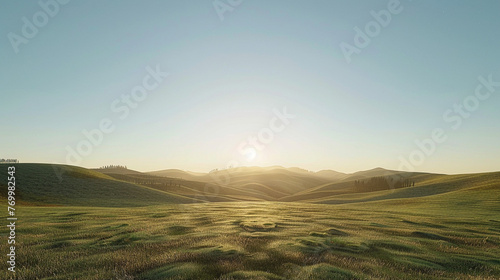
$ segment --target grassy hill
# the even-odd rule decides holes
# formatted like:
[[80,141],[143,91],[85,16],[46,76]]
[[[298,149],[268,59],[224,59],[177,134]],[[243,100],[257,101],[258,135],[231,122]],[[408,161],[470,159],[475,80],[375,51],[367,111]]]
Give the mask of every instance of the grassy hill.
[[472,218],[481,216],[485,218],[498,219],[500,211],[500,172],[491,172],[487,173],[452,175],[446,175],[439,178],[429,179],[426,186],[414,190],[408,189],[402,189],[392,195],[387,193],[382,196],[391,198],[372,202],[369,200],[360,203],[351,204],[361,208],[368,207],[373,208],[378,207],[384,209],[391,209],[400,208],[399,211],[432,214],[432,215],[439,214],[450,217],[456,216]]
[[165,169],[167,170],[163,170],[148,172],[144,173],[156,176],[157,176],[173,178],[177,178],[189,180],[204,180],[199,178],[203,178],[206,174],[207,173],[200,173],[175,169]]
[[348,182],[337,183],[323,186],[295,196],[287,198],[289,200],[318,203],[327,203],[331,204],[364,202],[393,199],[421,197],[426,197],[453,192],[464,189],[483,186],[490,186],[500,188],[500,172],[492,172],[490,173],[454,175],[424,174],[417,174],[408,177],[417,181],[416,187],[412,187],[364,193],[357,193],[350,188]]
[[[113,206],[137,206],[167,203],[188,203],[194,201],[223,202],[246,201],[267,201],[300,202],[331,204],[339,204],[365,202],[417,197],[424,197],[446,193],[484,184],[498,184],[500,172],[477,174],[449,175],[422,173],[412,173],[387,170],[379,168],[345,175],[343,180],[331,181],[318,173],[296,168],[268,167],[245,167],[214,172],[203,175],[180,171],[197,180],[192,180],[159,176],[121,168],[99,169],[91,170],[79,167],[43,164],[17,164],[18,172],[18,197],[25,202],[43,204]],[[392,188],[386,190],[366,192],[355,188],[353,178],[369,178],[369,176],[387,176],[387,178],[400,178],[409,179],[416,182],[416,186],[398,189]],[[0,180],[6,181],[6,174],[0,174]],[[339,174],[328,171],[330,175]],[[179,174],[176,170],[172,175]]]
[[322,170],[317,172],[316,171],[316,175],[323,178],[333,181],[337,181],[342,180],[349,176],[348,174],[343,173],[332,170]]
[[150,175],[150,173],[130,174],[108,173],[108,175],[118,180],[126,181],[162,191],[176,194],[195,199],[213,202],[248,200],[258,201],[267,200],[273,200],[274,198],[263,192],[249,189],[237,189],[229,185],[221,185],[217,184],[204,181],[196,181],[177,178]]
[[[200,279],[215,280],[260,279],[266,280],[357,279],[500,279],[500,172],[456,175],[424,174],[420,173],[402,174],[419,182],[415,187],[358,193],[350,180],[332,182],[317,179],[310,171],[280,169],[246,169],[230,175],[227,186],[217,186],[210,182],[183,180],[135,172],[100,172],[72,166],[40,164],[16,164],[17,198],[25,201],[16,212],[20,225],[17,229],[16,252],[17,270],[15,277],[6,270],[0,271],[0,279],[176,279],[181,280]],[[9,243],[0,242],[0,251],[9,252]],[[191,198],[200,198],[213,203],[191,203]],[[6,172],[0,172],[0,182],[7,182]],[[0,235],[6,238],[9,234],[5,228]],[[365,176],[380,176],[377,171]],[[179,184],[164,185],[171,181]],[[46,207],[55,204],[59,207]]]
[[279,167],[269,167],[265,168],[257,167],[242,167],[240,168],[216,171],[207,174],[191,173],[186,171],[174,170],[167,170],[155,172],[140,173],[123,171],[119,172],[115,172],[108,170],[96,170],[112,177],[116,179],[126,181],[177,194],[190,197],[196,197],[213,202],[218,201],[252,200],[256,201],[265,200],[274,200],[311,188],[329,181],[329,180],[315,175],[314,173],[299,169],[287,169]]
[[112,168],[104,168],[92,169],[90,170],[96,171],[100,173],[107,174],[118,174],[135,175],[139,175],[144,173],[137,171],[125,168],[114,167]]
[[[428,178],[428,184],[449,184],[455,187],[439,194],[335,205],[325,204],[269,202],[204,203],[159,205],[147,207],[102,209],[94,207],[23,207],[19,217],[24,224],[17,233],[22,237],[15,255],[20,264],[15,279],[169,279],[188,280],[192,279],[221,280],[253,279],[274,280],[347,279],[500,279],[500,202],[500,183],[497,172],[471,175],[457,175]],[[13,279],[7,270],[0,271],[0,279]],[[7,242],[1,242],[0,250],[8,251]],[[361,195],[381,195],[376,192]]]
[[[382,177],[387,178],[395,182],[399,180],[407,180],[418,181],[420,185],[426,184],[429,179],[444,176],[440,174],[417,173],[396,171],[377,168],[348,174],[329,170],[314,172],[295,167],[287,168],[279,166],[269,167],[243,167],[214,171],[206,174],[177,170],[168,170],[146,173],[150,175],[162,176],[176,181],[184,187],[200,192],[207,184],[217,188],[219,197],[228,195],[234,198],[237,190],[244,192],[238,196],[259,200],[300,201],[346,194],[367,192],[367,190],[353,188],[353,180],[369,180],[375,177]],[[398,188],[390,185],[386,189]],[[197,182],[205,183],[202,188]],[[117,177],[108,172],[112,176]],[[177,190],[169,190],[175,192]]]
[[[116,207],[137,206],[141,206],[170,203],[191,203],[192,199],[174,194],[163,192],[150,188],[118,180],[102,173],[79,167],[63,165],[41,164],[21,163],[23,164],[15,164],[16,170],[15,176],[16,180],[16,198],[26,203],[46,205],[70,205]],[[4,186],[7,181],[7,172],[0,172],[0,181],[2,185],[2,196],[5,197],[7,188]]]
[[[160,176],[176,182],[184,187],[197,191],[203,191],[196,182],[201,182],[213,186],[218,189],[218,196],[224,196],[229,195],[233,197],[239,195],[234,193],[236,189],[242,191],[241,197],[251,198],[261,200],[299,201],[305,199],[312,199],[318,196],[329,196],[355,192],[364,192],[360,190],[352,190],[351,185],[353,180],[367,180],[371,178],[381,176],[396,179],[415,178],[419,175],[427,175],[423,173],[412,173],[388,170],[379,168],[347,174],[330,170],[323,170],[316,172],[294,167],[288,168],[277,166],[269,167],[241,167],[223,170],[216,170],[206,174],[172,169],[145,173],[151,176]],[[105,173],[118,178],[116,174],[106,171]],[[123,176],[119,179],[130,180]],[[151,180],[157,180],[152,177]],[[150,186],[156,188],[159,186]],[[177,190],[169,190],[175,192]]]
[[[329,180],[315,176],[314,174],[308,173],[296,172],[284,169],[261,170],[254,168],[241,168],[234,172],[228,172],[226,178],[223,173],[220,177],[228,185],[238,189],[252,190],[265,193],[274,198],[278,198],[311,188],[328,182]],[[217,180],[212,179],[212,183],[217,183]],[[213,175],[216,177],[220,174],[217,173]]]

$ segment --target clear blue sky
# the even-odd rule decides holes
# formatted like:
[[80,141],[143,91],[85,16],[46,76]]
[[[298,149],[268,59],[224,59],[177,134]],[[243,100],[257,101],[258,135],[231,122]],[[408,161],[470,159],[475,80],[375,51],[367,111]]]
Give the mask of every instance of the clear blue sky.
[[[414,157],[414,170],[449,173],[476,172],[500,170],[500,87],[495,87],[489,97],[474,103],[473,96],[481,75],[500,82],[500,1],[401,1],[390,22],[347,62],[340,46],[342,42],[355,46],[355,26],[363,30],[374,18],[370,11],[386,10],[391,1],[245,1],[220,16],[211,1],[86,1],[74,0],[62,6],[43,25],[43,10],[37,1],[6,1],[0,11],[0,97],[0,158],[16,158],[23,162],[68,163],[68,147],[74,150],[86,139],[81,130],[97,129],[102,119],[111,119],[114,128],[77,163],[86,168],[118,163],[142,171],[175,168],[200,171],[222,168],[232,161],[244,165],[273,165],[296,166],[311,170],[330,169],[349,172],[377,167],[398,169],[401,164],[400,156],[407,159],[418,148],[414,141],[430,137],[434,128],[442,128],[447,138],[423,159]],[[154,69],[158,66],[169,75],[125,116],[110,107],[113,102],[128,94],[148,75],[147,67]],[[269,133],[275,110],[282,111],[284,107],[294,117],[278,132],[257,147],[248,142],[248,137]],[[23,37],[24,16],[31,24],[36,19],[41,27],[15,49],[11,43],[13,34]],[[469,107],[478,105],[466,118],[454,111],[454,104],[461,104],[468,97]],[[448,120],[442,117],[449,109]],[[483,95],[489,91],[483,86]]]

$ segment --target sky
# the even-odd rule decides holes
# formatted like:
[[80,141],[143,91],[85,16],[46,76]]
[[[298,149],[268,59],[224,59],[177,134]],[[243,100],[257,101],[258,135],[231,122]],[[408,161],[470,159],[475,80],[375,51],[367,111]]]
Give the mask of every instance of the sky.
[[293,166],[311,170],[331,169],[347,173],[379,167],[393,169],[455,174],[500,170],[500,63],[500,1],[494,1],[318,1],[211,0],[175,1],[118,1],[43,0],[4,2],[0,11],[0,103],[0,158],[14,158],[24,162],[57,163],[93,167],[115,164],[142,171],[175,168],[202,172],[233,166]]

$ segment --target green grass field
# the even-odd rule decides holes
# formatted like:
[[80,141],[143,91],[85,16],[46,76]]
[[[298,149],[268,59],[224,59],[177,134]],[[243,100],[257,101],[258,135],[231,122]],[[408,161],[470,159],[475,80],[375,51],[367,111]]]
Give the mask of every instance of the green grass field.
[[[15,278],[5,271],[0,275],[1,279],[374,279],[498,279],[500,275],[500,222],[497,209],[481,209],[480,218],[447,208],[450,204],[420,211],[413,203],[400,212],[400,203],[340,206],[293,203],[207,203],[184,205],[125,208],[71,207],[19,207],[17,256],[18,270]],[[0,249],[3,253],[8,250],[6,242],[2,242]]]
[[[26,165],[18,169],[20,197],[24,197],[17,207],[16,248],[16,276],[4,269],[0,272],[0,279],[248,279],[496,279],[500,279],[500,187],[497,173],[431,178],[419,188],[391,190],[357,195],[365,202],[337,204],[326,204],[330,197],[318,203],[259,201],[192,203],[184,197],[120,181],[82,169],[67,169],[63,179],[76,189],[60,194],[62,182],[43,183],[31,180],[37,176],[23,177],[22,172],[36,174],[40,178],[49,166],[41,165]],[[0,249],[4,256],[8,253],[7,228],[2,227]],[[44,200],[36,200],[36,191],[46,194]],[[2,197],[2,207],[6,208],[5,197]]]

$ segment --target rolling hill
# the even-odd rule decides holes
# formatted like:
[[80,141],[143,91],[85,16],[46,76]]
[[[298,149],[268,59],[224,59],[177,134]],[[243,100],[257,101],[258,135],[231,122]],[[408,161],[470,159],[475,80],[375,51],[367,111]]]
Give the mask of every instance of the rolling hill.
[[[15,164],[16,170],[15,174],[16,182],[16,198],[26,203],[42,205],[62,205],[116,207],[141,206],[170,203],[192,203],[193,199],[170,193],[160,191],[128,182],[118,180],[102,173],[79,167],[63,165],[21,163]],[[7,175],[5,171],[0,174],[0,182],[7,182]],[[2,187],[2,196],[6,195],[7,187]]]
[[147,186],[152,188],[175,193],[191,197],[201,197],[206,200],[211,201],[258,200],[275,200],[331,181],[316,175],[314,173],[299,169],[288,169],[280,167],[242,167],[231,169],[211,172],[207,174],[196,174],[184,171],[176,170],[169,170],[137,174],[133,171],[128,174],[124,171],[117,173],[107,170],[96,170],[117,179],[127,181]]
[[489,173],[470,174],[450,175],[428,174],[417,173],[407,177],[418,181],[416,186],[412,187],[371,192],[358,193],[349,189],[346,183],[340,183],[323,186],[320,188],[296,195],[292,200],[289,196],[288,200],[305,202],[335,204],[352,203],[376,201],[410,198],[428,197],[455,192],[462,190],[485,186],[500,189],[500,172],[493,172]]
[[[243,167],[213,172],[206,174],[197,174],[196,177],[191,176],[189,181],[166,177],[162,179],[176,182],[179,187],[170,187],[164,184],[148,185],[150,187],[194,198],[198,198],[209,201],[232,201],[236,200],[298,202],[338,204],[364,202],[403,198],[424,197],[451,192],[489,182],[494,185],[500,176],[500,172],[476,174],[450,175],[415,172],[404,172],[378,168],[347,174],[329,170],[313,172],[298,168],[287,168],[276,166],[270,167]],[[360,189],[355,186],[355,181],[368,181],[373,178],[386,178],[388,184],[385,190],[374,190]],[[397,186],[396,181],[406,180],[417,183],[411,187],[405,187]],[[131,180],[126,178],[111,174],[111,176],[124,180]],[[159,177],[149,177],[153,180],[158,180]]]
[[144,172],[147,174],[156,176],[173,178],[186,179],[188,180],[193,179],[199,179],[206,175],[206,173],[200,173],[188,171],[186,171],[178,169],[165,169],[167,170],[163,170],[148,172]]
[[[289,279],[295,280],[312,279],[498,279],[500,272],[498,257],[500,250],[500,172],[473,174],[449,175],[414,173],[404,175],[417,181],[416,187],[357,193],[352,180],[326,183],[303,189],[278,201],[264,195],[261,201],[255,199],[258,187],[269,195],[284,195],[265,181],[271,174],[287,180],[305,180],[290,170],[247,171],[233,175],[234,187],[221,186],[218,192],[207,193],[213,184],[179,179],[178,192],[194,197],[199,196],[225,202],[180,204],[185,197],[115,179],[142,180],[161,189],[161,181],[175,179],[134,172],[126,172],[105,174],[79,167],[32,164],[17,164],[19,197],[38,204],[65,204],[57,207],[22,206],[18,211],[21,222],[19,232],[22,237],[16,256],[21,263],[34,263],[38,265],[19,266],[15,279]],[[264,184],[250,183],[252,171]],[[0,279],[14,279],[5,269],[0,274]],[[9,249],[6,241],[0,247],[5,252]],[[116,206],[105,209],[91,206]],[[147,207],[136,207],[138,202]],[[285,203],[285,198],[293,200]]]
[[[91,170],[73,166],[42,164],[16,164],[16,202],[22,205],[16,213],[20,218],[19,234],[22,238],[16,256],[20,263],[33,263],[38,265],[19,266],[16,279],[313,279],[497,279],[500,274],[498,255],[500,248],[500,172],[452,175],[397,172],[379,169],[362,172],[332,181],[312,172],[287,168],[249,168],[218,173],[226,179],[223,184],[215,184],[217,173],[199,176],[203,181],[158,176],[131,170]],[[417,182],[415,186],[363,192],[355,185],[359,180],[369,182],[374,178],[400,178]],[[0,275],[1,279],[14,279],[4,270]],[[7,182],[6,172],[0,172],[0,182]],[[0,194],[6,202],[5,183]],[[6,241],[0,247],[5,252],[9,249]]]
[[[44,164],[16,164],[17,197],[26,203],[60,205],[125,206],[140,206],[171,203],[213,202],[262,201],[299,202],[330,204],[339,204],[380,201],[434,196],[485,185],[500,187],[500,172],[474,174],[448,175],[425,173],[412,173],[387,170],[380,168],[348,174],[328,170],[313,172],[298,168],[268,167],[245,167],[218,171],[205,174],[174,170],[143,173],[138,171],[120,168],[98,169],[88,169],[72,166]],[[361,180],[366,181],[380,177],[387,178],[387,183],[402,179],[416,182],[415,186],[401,188],[390,184],[383,190],[360,189],[354,182]],[[6,174],[0,174],[0,182],[7,182]],[[179,174],[186,178],[173,177]],[[152,174],[164,174],[159,176]],[[168,173],[171,177],[165,177]]]

